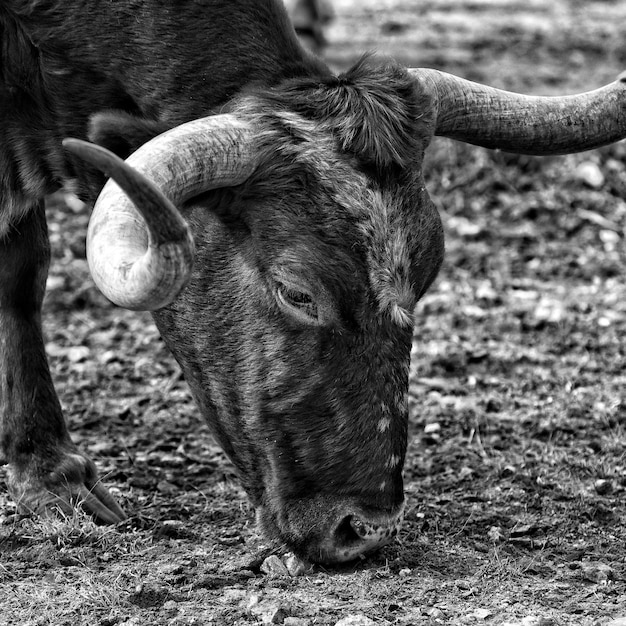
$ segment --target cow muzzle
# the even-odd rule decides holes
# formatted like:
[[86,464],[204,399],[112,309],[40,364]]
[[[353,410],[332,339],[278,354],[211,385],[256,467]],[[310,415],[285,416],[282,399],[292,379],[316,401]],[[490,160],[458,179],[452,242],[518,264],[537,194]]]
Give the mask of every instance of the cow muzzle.
[[257,508],[257,518],[260,528],[266,536],[282,540],[288,549],[293,551],[302,558],[312,562],[327,564],[335,564],[350,561],[376,550],[390,543],[396,537],[403,518],[403,504],[392,510],[385,510],[366,508],[350,503],[330,503],[327,498],[317,497],[310,500],[291,502],[282,514],[275,515],[266,507]]
[[351,512],[341,517],[335,525],[329,537],[320,544],[320,553],[326,555],[328,562],[344,562],[352,560],[360,556],[374,551],[388,544],[396,537],[403,518],[403,509],[392,515],[368,514],[362,511],[356,512]]

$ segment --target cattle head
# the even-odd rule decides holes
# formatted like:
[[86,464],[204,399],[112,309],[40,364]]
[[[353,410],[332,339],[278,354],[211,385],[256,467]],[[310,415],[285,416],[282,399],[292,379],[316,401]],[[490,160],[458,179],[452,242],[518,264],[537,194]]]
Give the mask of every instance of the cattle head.
[[[612,141],[623,126],[623,83],[569,99],[532,99],[497,91],[430,70],[408,70],[367,57],[345,75],[294,79],[278,87],[250,92],[231,102],[228,112],[178,126],[145,143],[124,162],[102,147],[68,139],[66,146],[111,176],[95,205],[88,236],[88,258],[96,283],[111,300],[128,308],[152,310],[161,333],[174,354],[213,433],[235,465],[265,533],[311,561],[346,561],[387,542],[395,534],[403,508],[402,467],[406,448],[408,376],[415,304],[435,277],[443,255],[442,226],[425,189],[420,165],[433,133],[518,152],[552,153],[582,149]],[[93,119],[92,138],[105,145],[138,147],[155,126],[110,113]],[[598,124],[586,111],[599,105],[615,122]]]

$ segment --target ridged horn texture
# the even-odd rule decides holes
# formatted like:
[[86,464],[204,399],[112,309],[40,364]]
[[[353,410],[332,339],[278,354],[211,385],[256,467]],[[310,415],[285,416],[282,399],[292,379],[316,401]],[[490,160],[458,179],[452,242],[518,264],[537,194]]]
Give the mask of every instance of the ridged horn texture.
[[249,125],[231,115],[219,115],[192,121],[174,128],[156,137],[142,146],[125,161],[100,146],[74,139],[65,139],[64,144],[68,150],[87,161],[110,177],[96,201],[90,221],[87,237],[87,257],[93,279],[104,295],[117,305],[133,310],[156,310],[172,302],[184,287],[191,273],[194,257],[194,243],[189,227],[177,208],[187,200],[211,189],[239,184],[247,179],[257,165],[252,150],[253,133]]
[[456,77],[435,69],[409,69],[420,90],[432,97],[436,121],[435,134],[484,147],[522,154],[539,155],[563,154],[593,149],[626,138],[626,72],[614,82],[597,90],[570,96],[544,97],[522,95],[493,88]]

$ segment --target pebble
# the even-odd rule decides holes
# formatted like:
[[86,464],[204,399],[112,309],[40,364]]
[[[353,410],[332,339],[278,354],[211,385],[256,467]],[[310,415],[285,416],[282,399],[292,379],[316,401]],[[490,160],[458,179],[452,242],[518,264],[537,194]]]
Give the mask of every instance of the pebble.
[[248,611],[254,611],[259,604],[260,602],[260,596],[257,594],[252,594],[248,597],[247,601],[247,605],[246,607]]
[[424,426],[423,432],[426,434],[430,434],[430,435],[441,432],[441,425],[438,423],[429,423]]
[[247,590],[235,588],[224,588],[221,594],[220,598],[220,602],[227,604],[236,604],[243,601],[247,598],[248,594]]
[[301,576],[311,570],[311,566],[298,557],[291,553],[287,553],[282,559],[275,555],[271,555],[266,558],[260,566],[260,570],[268,576],[279,577],[288,577],[286,576],[296,577]]
[[259,594],[252,594],[248,597],[245,609],[251,614],[259,618],[263,624],[284,624],[288,614],[288,610],[279,603],[273,601],[263,600]]
[[603,185],[605,181],[605,177],[600,168],[597,164],[591,161],[585,161],[580,163],[576,169],[576,177],[586,185],[593,189],[600,189]]
[[581,566],[582,575],[584,579],[595,583],[606,584],[607,582],[615,577],[615,570],[606,564],[595,562],[583,562]]
[[269,555],[263,562],[260,567],[260,571],[270,576],[289,576],[289,571],[287,567],[279,557],[275,555]]
[[293,554],[289,552],[284,559],[284,564],[286,567],[290,576],[295,577],[301,576],[305,574],[311,567],[304,561]]
[[51,356],[68,359],[71,363],[79,363],[88,359],[91,354],[91,350],[85,346],[75,346],[69,347],[61,346],[53,342],[48,342],[46,345],[46,352]]
[[262,620],[264,624],[284,624],[286,617],[286,613],[285,609],[279,606],[274,606],[265,611],[262,616]]
[[374,626],[375,622],[369,618],[364,615],[348,615],[335,623],[335,626]]
[[165,602],[161,608],[168,611],[177,610],[178,608],[178,604],[176,601],[172,600],[167,600],[169,601]]

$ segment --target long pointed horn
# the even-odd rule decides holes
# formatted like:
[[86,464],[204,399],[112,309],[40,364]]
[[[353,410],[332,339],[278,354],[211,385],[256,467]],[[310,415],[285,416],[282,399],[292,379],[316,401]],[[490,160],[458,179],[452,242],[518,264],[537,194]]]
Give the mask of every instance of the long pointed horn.
[[64,141],[65,147],[111,177],[98,197],[90,220],[87,238],[87,257],[94,281],[107,298],[122,307],[138,310],[154,310],[170,304],[185,285],[191,273],[194,254],[193,238],[188,226],[177,207],[191,197],[214,188],[238,184],[247,179],[257,165],[251,150],[252,129],[232,115],[220,115],[192,121],[167,131],[143,145],[125,161],[103,148],[80,140],[68,139]]
[[617,81],[594,91],[569,96],[553,97],[526,96],[489,87],[435,70],[422,68],[409,70],[421,90],[432,96],[436,123],[435,134],[485,147],[523,154],[543,155],[562,154],[587,150],[618,141],[626,137],[626,73],[622,74]]

